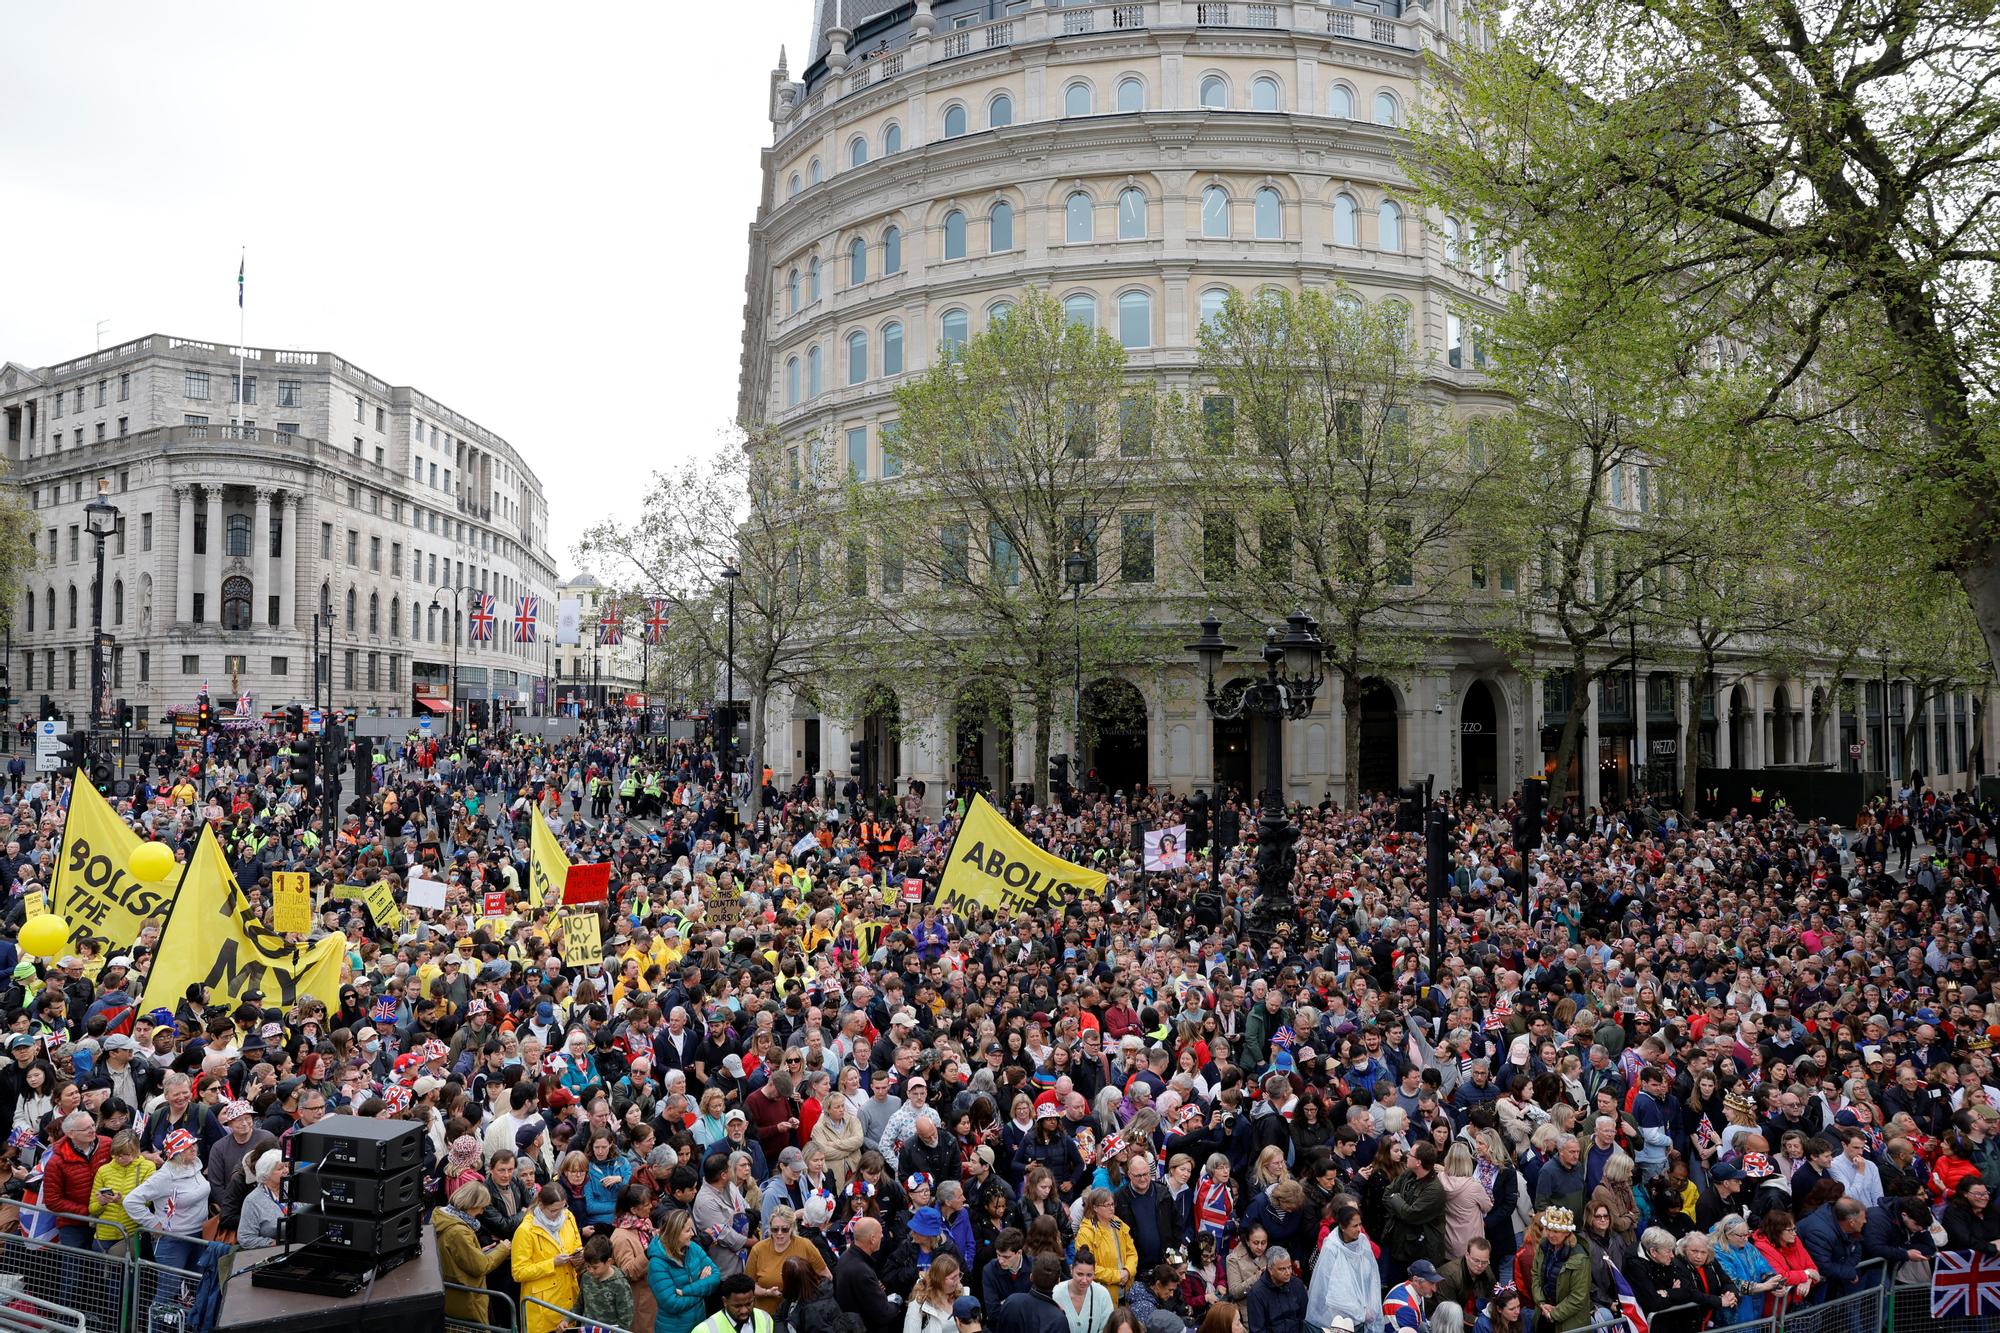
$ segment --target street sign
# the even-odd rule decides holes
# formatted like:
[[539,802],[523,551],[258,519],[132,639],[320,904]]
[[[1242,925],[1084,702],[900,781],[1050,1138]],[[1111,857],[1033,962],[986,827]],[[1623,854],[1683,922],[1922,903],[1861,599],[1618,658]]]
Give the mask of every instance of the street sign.
[[306,719],[306,731],[311,734],[318,734],[324,731],[324,719],[321,710],[316,708],[308,711]]
[[1863,744],[1857,743],[1849,744],[1848,753],[1851,759],[1859,760],[1865,752],[1865,748]]
[[47,719],[37,722],[36,739],[36,771],[49,772],[59,771],[63,768],[64,739],[69,725],[62,719]]
[[429,738],[432,732],[433,726],[432,719],[428,716],[418,719],[418,732],[422,737]]

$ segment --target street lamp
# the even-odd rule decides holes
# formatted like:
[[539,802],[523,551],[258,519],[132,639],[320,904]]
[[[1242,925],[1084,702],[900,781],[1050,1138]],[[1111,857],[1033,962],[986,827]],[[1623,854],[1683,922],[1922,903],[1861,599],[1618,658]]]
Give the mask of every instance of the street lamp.
[[96,497],[85,506],[86,529],[95,540],[95,578],[92,595],[93,640],[91,650],[89,729],[94,748],[103,719],[103,702],[105,693],[103,627],[104,542],[117,530],[121,517],[119,509],[108,500],[109,478],[99,478]]
[[458,644],[461,606],[460,592],[473,590],[451,585],[442,585],[435,589],[430,608],[434,613],[442,609],[442,598],[447,592],[451,596],[453,618],[450,627],[452,654],[450,673],[447,683],[447,700],[450,710],[450,733],[454,738],[458,735],[457,692],[458,664]]
[[1072,550],[1063,562],[1064,577],[1072,594],[1075,624],[1075,669],[1072,722],[1072,742],[1075,764],[1072,770],[1073,776],[1080,779],[1083,760],[1080,717],[1082,688],[1081,599],[1088,573],[1088,561],[1080,539],[1073,543]]
[[720,573],[727,586],[727,636],[725,658],[725,706],[722,712],[728,724],[723,745],[725,779],[732,781],[735,769],[735,756],[734,749],[735,727],[733,672],[736,617],[736,586],[741,577],[741,570],[733,565],[725,565]]
[[1251,933],[1266,936],[1275,935],[1281,924],[1297,921],[1291,888],[1295,858],[1292,847],[1299,834],[1286,815],[1281,751],[1283,722],[1307,717],[1325,677],[1320,663],[1324,648],[1314,620],[1299,609],[1286,618],[1284,629],[1269,628],[1261,654],[1266,674],[1235,694],[1217,690],[1216,676],[1226,657],[1236,649],[1220,637],[1220,621],[1211,615],[1201,623],[1202,636],[1186,648],[1197,657],[1205,679],[1204,701],[1212,717],[1226,721],[1255,717],[1264,723],[1265,789],[1261,794],[1257,869],[1258,891]]

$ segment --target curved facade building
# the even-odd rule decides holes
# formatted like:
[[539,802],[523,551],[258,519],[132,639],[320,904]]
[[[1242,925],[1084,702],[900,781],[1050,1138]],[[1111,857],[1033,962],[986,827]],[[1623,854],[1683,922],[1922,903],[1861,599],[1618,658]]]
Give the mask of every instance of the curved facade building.
[[[1468,263],[1459,224],[1408,203],[1397,151],[1433,51],[1463,22],[1451,0],[1403,6],[1400,0],[1129,0],[1123,4],[1019,0],[821,0],[808,64],[795,82],[782,60],[771,81],[772,144],[764,153],[763,190],[750,248],[738,416],[788,453],[772,466],[845,467],[870,480],[897,466],[881,445],[895,418],[894,389],[1030,288],[1043,288],[1126,347],[1129,373],[1171,388],[1191,385],[1202,318],[1230,291],[1344,285],[1368,304],[1400,306],[1434,366],[1433,392],[1468,409],[1496,406],[1471,365],[1461,312],[1512,287],[1510,266]],[[1475,639],[1454,639],[1417,672],[1372,683],[1362,721],[1362,786],[1371,790],[1433,774],[1443,785],[1508,792],[1554,748],[1544,717],[1567,701]],[[1690,743],[1738,766],[1833,757],[1883,734],[1880,718],[1842,711],[1834,680],[1746,678],[1693,723],[1687,681],[1663,669],[1610,680],[1593,703],[1578,776],[1587,800],[1625,788],[1637,763],[1671,768]],[[1082,763],[1112,785],[1259,785],[1253,728],[1209,720],[1190,660],[1141,661],[1089,690],[1121,693],[1145,726],[1103,736]],[[948,700],[862,723],[872,776],[946,782],[956,772],[1004,784],[1031,780],[1028,732],[960,727]],[[775,703],[766,758],[780,778],[845,771],[853,719],[817,716],[804,701]],[[1344,797],[1338,691],[1329,687],[1310,718],[1285,725],[1285,769],[1293,798]],[[1938,731],[1949,757],[1926,772],[1964,771],[1984,724],[1969,693]],[[1132,591],[1188,634],[1203,608],[1157,585]],[[1176,541],[1180,507],[1163,495],[1147,530]]]

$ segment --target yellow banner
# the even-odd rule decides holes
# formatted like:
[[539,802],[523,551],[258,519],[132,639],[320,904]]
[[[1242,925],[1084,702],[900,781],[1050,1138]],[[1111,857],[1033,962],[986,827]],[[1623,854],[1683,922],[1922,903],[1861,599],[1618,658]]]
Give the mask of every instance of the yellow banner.
[[162,884],[150,884],[134,879],[126,868],[131,855],[142,841],[97,791],[80,769],[75,776],[51,893],[52,908],[69,923],[72,948],[89,938],[95,940],[100,958],[132,946],[146,920],[163,915],[173,904],[177,876]]
[[576,913],[562,915],[562,955],[565,966],[582,967],[602,960],[602,951],[600,923],[595,913]]
[[1023,908],[1060,895],[1068,888],[1102,895],[1107,885],[1107,875],[1072,864],[1041,849],[1016,830],[982,796],[974,795],[956,835],[941,878],[936,901],[947,906],[981,905],[1000,911]]
[[379,927],[392,931],[400,930],[403,920],[401,911],[395,900],[392,887],[385,881],[379,881],[361,890],[357,895]]
[[264,1005],[290,1009],[302,997],[320,998],[330,1010],[337,1009],[345,946],[343,936],[329,935],[314,943],[295,945],[253,917],[210,827],[203,827],[148,982],[142,1007],[175,1008],[191,985],[205,988],[208,1005],[220,1011],[233,1010],[252,989],[262,993]]
[[23,895],[24,912],[26,919],[47,914],[48,910],[45,891],[37,890]]
[[531,849],[529,885],[528,889],[530,906],[534,910],[560,904],[564,885],[571,863],[559,846],[545,819],[538,813],[531,818]]
[[275,929],[283,933],[305,935],[311,933],[313,916],[311,904],[310,875],[305,872],[274,871],[271,876],[274,902],[273,924]]

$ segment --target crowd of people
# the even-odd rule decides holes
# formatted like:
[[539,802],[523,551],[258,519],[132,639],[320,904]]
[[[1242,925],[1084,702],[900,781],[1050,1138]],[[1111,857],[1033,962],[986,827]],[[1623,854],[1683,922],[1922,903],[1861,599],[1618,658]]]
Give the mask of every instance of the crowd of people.
[[[1071,792],[1042,806],[1020,793],[1000,808],[1037,845],[1111,875],[1107,890],[1004,913],[947,911],[934,892],[966,793],[768,785],[753,817],[704,732],[676,740],[610,727],[562,741],[513,734],[379,747],[370,794],[328,809],[283,732],[254,737],[113,802],[135,829],[186,857],[204,823],[215,830],[254,913],[271,912],[273,871],[310,870],[316,886],[443,879],[448,899],[385,930],[355,897],[323,896],[315,933],[343,935],[348,950],[337,997],[147,995],[161,922],[104,951],[28,958],[14,944],[30,896],[51,885],[70,781],[31,774],[0,813],[11,912],[0,934],[5,1229],[183,1266],[216,1241],[253,1252],[285,1239],[289,1137],[333,1112],[422,1125],[425,1191],[454,1318],[543,1333],[575,1323],[663,1333],[1276,1333],[1310,1330],[1572,1333],[1637,1304],[1660,1333],[1696,1333],[1886,1282],[1923,1280],[1940,1249],[2000,1254],[1994,810],[1917,784],[1834,826],[1784,811],[1555,810],[1522,846],[1509,802],[1457,797],[1441,957],[1428,957],[1422,840],[1396,833],[1393,801],[1298,808],[1293,925],[1252,933],[1256,813],[1228,797],[1206,825],[1238,836],[1163,873],[1140,867],[1139,833],[1187,822],[1178,796]],[[574,862],[611,866],[600,958],[564,960],[556,907],[528,893],[536,819]]]

